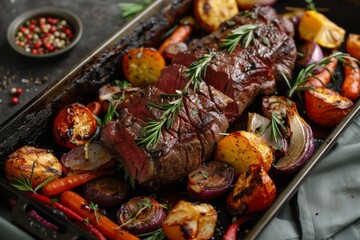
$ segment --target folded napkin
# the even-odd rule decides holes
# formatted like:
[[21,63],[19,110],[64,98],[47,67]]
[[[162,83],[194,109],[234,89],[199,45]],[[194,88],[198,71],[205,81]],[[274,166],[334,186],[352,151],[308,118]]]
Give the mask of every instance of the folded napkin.
[[342,239],[347,240],[360,239],[360,115],[358,115],[353,122],[340,137],[333,148],[321,161],[304,181],[294,197],[294,203],[288,203],[268,225],[257,239],[275,240],[278,239],[302,239],[306,240],[319,239]]

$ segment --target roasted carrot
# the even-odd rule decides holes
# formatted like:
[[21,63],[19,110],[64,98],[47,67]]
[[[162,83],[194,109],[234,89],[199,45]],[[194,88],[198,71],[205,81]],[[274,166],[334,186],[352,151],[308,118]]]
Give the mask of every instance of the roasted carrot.
[[63,212],[70,220],[74,220],[78,222],[82,228],[83,228],[88,231],[98,239],[101,240],[106,240],[106,239],[102,233],[90,223],[86,223],[85,218],[82,217],[70,209],[61,204],[57,202],[52,203],[51,199],[47,197],[40,194],[35,193],[31,193],[32,197],[37,200],[41,203],[45,205],[50,205]]
[[112,221],[104,215],[99,212],[95,211],[89,207],[89,203],[82,197],[78,194],[72,191],[66,191],[61,193],[59,199],[60,203],[71,209],[84,218],[87,218],[91,224],[92,224],[102,232],[106,237],[110,239],[123,240],[135,240],[139,239],[139,238],[131,234]]
[[165,48],[173,44],[180,43],[178,42],[183,42],[190,36],[194,29],[192,25],[179,25],[175,30],[162,44],[159,48],[158,51],[159,52],[162,54]]
[[344,96],[352,100],[356,100],[359,97],[360,93],[360,72],[358,64],[353,60],[349,59],[345,59],[347,65],[344,65],[344,73],[345,77],[342,85],[340,93]]
[[100,103],[96,101],[92,101],[94,102],[91,102],[85,106],[95,115],[98,116],[100,114],[101,110],[102,107]]
[[309,81],[305,84],[307,85],[315,87],[323,87],[327,85],[330,81],[332,77],[332,73],[335,71],[338,61],[336,58],[331,58],[329,63],[324,66],[324,70],[323,70],[319,73],[314,75],[314,76],[309,78]]
[[105,170],[99,170],[95,171],[85,172],[80,174],[68,176],[61,178],[56,179],[50,182],[44,186],[41,190],[44,195],[49,196],[54,196],[59,194],[64,191],[72,189],[81,185],[87,182],[102,176],[110,174],[109,173],[109,171]]

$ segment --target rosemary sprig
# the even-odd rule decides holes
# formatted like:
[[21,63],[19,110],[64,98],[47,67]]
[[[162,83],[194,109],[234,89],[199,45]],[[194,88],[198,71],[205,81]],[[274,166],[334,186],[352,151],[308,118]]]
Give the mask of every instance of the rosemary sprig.
[[282,131],[287,132],[287,130],[285,126],[283,121],[281,120],[282,116],[278,115],[280,114],[278,113],[271,112],[271,118],[270,122],[263,130],[261,134],[264,134],[266,130],[270,127],[271,131],[271,135],[270,135],[277,143],[279,138],[282,138]]
[[[216,57],[216,54],[212,52],[208,53],[210,54],[206,54],[199,58],[199,60],[195,62],[193,62],[185,72],[186,76],[187,74],[187,79],[192,82],[193,86],[193,90],[196,92],[199,85],[202,81],[202,77],[205,77],[207,67],[212,60]],[[187,91],[188,85],[184,88],[186,88],[186,93]]]
[[162,230],[162,228],[160,228],[151,232],[146,233],[137,235],[139,237],[144,240],[161,240],[165,239],[165,235]]
[[14,177],[13,179],[13,183],[11,183],[14,187],[21,191],[29,191],[35,193],[44,186],[48,183],[55,179],[57,176],[56,174],[51,176],[34,188],[32,186],[32,182],[35,166],[36,162],[34,162],[32,166],[32,169],[29,178],[26,176],[21,172],[21,178]]
[[223,42],[220,46],[221,48],[225,48],[230,54],[240,42],[242,48],[247,48],[250,44],[254,42],[254,30],[260,25],[254,24],[247,24],[239,27],[233,30],[228,34],[226,38],[221,40]]
[[171,99],[171,101],[165,104],[160,105],[150,102],[149,101],[148,106],[164,111],[158,120],[153,119],[149,119],[146,126],[142,129],[144,137],[138,138],[137,140],[137,144],[142,147],[151,148],[155,148],[157,144],[160,139],[162,127],[170,128],[175,118],[176,114],[180,113],[180,111],[183,105],[183,99],[188,93],[188,89],[191,83],[193,84],[193,90],[196,92],[199,87],[199,85],[202,81],[202,77],[204,77],[206,72],[207,67],[212,59],[216,57],[216,54],[212,52],[201,57],[200,57],[198,61],[191,64],[188,70],[184,71],[187,76],[188,82],[182,91],[178,89],[175,94],[162,94],[161,97]]
[[142,11],[149,5],[152,3],[152,0],[143,0],[143,2],[139,3],[119,3],[118,5],[122,13],[122,17],[128,20],[136,15]]
[[289,88],[289,90],[288,97],[291,98],[295,91],[302,91],[312,89],[314,89],[310,86],[304,86],[304,84],[308,82],[310,77],[315,77],[315,70],[320,67],[322,67],[332,75],[334,75],[334,73],[325,66],[329,63],[330,63],[332,58],[336,58],[339,61],[344,64],[346,64],[345,58],[346,59],[350,59],[357,62],[359,61],[349,55],[349,54],[340,52],[335,53],[323,58],[323,59],[316,63],[311,64],[308,66],[302,69],[298,74],[292,86],[291,85],[289,80],[282,72],[282,75],[285,81]]

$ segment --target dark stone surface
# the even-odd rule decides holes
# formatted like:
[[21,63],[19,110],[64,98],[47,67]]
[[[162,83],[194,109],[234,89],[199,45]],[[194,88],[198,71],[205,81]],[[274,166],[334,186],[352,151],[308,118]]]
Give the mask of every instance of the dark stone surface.
[[[38,95],[49,83],[58,79],[86,56],[91,50],[95,48],[105,40],[124,23],[117,3],[130,1],[112,0],[78,0],[74,1],[66,0],[59,1],[55,0],[0,0],[0,124],[16,112],[30,100]],[[49,59],[35,59],[23,56],[13,50],[8,43],[6,36],[7,29],[13,19],[14,19],[20,14],[28,10],[46,6],[53,6],[69,10],[76,14],[82,21],[84,28],[83,35],[78,44],[69,52],[55,58]],[[16,105],[11,105],[11,98],[10,89],[13,87],[22,87],[23,93],[19,96],[20,104]]]

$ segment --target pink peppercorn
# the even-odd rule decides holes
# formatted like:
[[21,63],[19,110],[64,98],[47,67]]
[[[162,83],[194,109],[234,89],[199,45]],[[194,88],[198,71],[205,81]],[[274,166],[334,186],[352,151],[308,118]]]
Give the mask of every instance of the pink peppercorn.
[[12,97],[11,99],[11,103],[12,105],[16,105],[19,104],[19,98],[17,97]]

